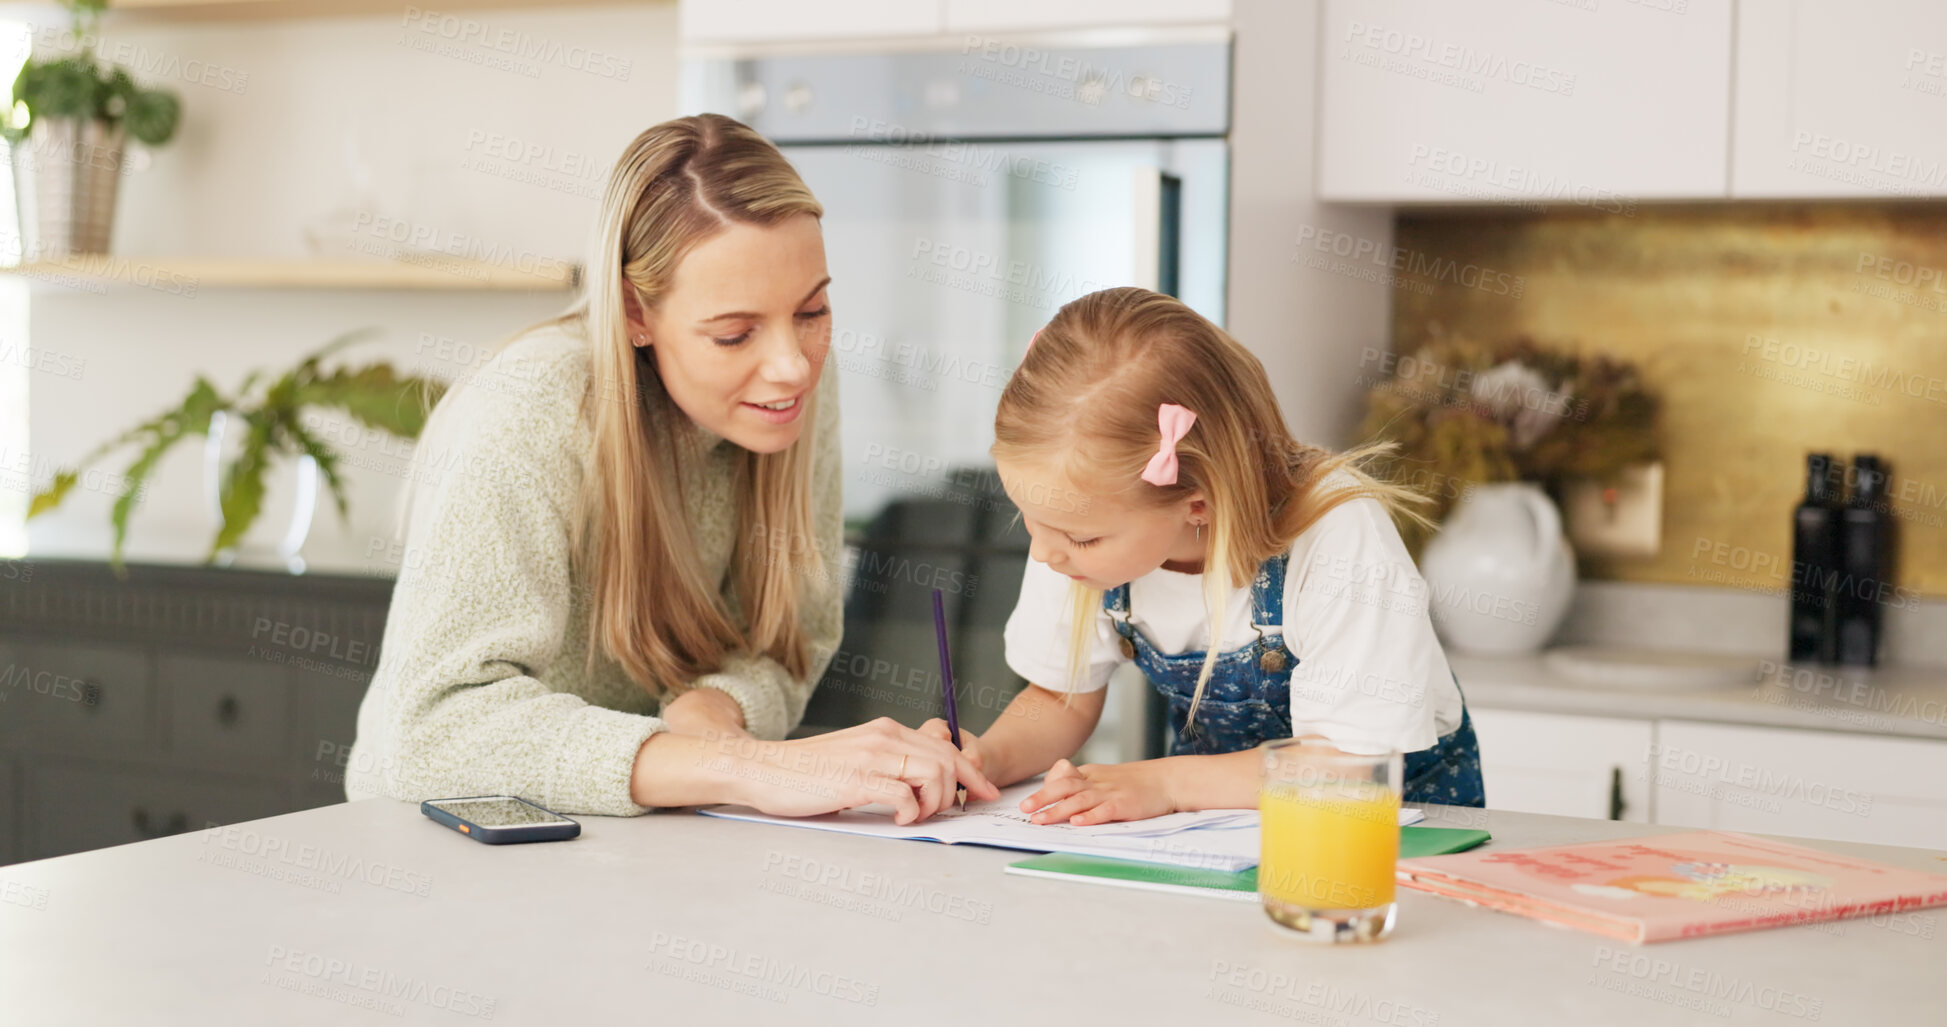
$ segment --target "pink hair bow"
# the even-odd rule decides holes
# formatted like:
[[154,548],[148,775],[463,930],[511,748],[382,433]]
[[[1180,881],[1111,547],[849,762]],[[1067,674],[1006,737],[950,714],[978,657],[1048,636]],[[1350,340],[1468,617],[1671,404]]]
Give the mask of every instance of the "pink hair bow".
[[1157,453],[1150,460],[1141,476],[1144,481],[1160,486],[1176,484],[1178,476],[1177,444],[1194,424],[1197,416],[1193,411],[1178,405],[1165,403],[1158,406],[1158,421],[1161,437]]

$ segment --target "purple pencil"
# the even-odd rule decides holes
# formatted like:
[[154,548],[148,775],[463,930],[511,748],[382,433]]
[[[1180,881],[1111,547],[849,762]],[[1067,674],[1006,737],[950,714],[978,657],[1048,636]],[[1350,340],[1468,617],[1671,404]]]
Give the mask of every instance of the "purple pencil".
[[957,706],[947,633],[945,623],[942,591],[936,587],[932,590],[934,615],[941,668],[944,715],[955,748],[962,748],[957,722]]
[[[941,668],[944,715],[949,731],[951,740],[957,750],[962,747],[957,721],[957,706],[944,613],[943,592],[935,587],[932,591],[934,615]],[[964,808],[966,796],[965,788],[957,788],[956,798],[960,806]]]

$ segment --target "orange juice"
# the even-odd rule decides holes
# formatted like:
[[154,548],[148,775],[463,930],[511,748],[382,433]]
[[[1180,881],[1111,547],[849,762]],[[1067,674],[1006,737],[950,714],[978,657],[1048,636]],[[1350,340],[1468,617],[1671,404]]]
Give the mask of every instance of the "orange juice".
[[1394,876],[1399,844],[1399,793],[1382,785],[1346,782],[1323,788],[1269,782],[1261,792],[1262,851],[1258,882],[1268,908],[1274,903],[1303,910],[1370,909],[1394,902]]

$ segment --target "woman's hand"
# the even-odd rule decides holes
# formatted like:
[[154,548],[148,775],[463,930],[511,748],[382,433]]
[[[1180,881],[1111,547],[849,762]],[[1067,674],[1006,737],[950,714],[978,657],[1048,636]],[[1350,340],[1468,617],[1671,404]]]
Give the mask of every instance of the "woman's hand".
[[1145,819],[1178,811],[1167,787],[1167,776],[1159,760],[1076,767],[1067,759],[1057,761],[1047,774],[1041,789],[1022,801],[1020,808],[1036,824],[1068,823],[1078,826]]
[[726,692],[706,687],[690,689],[663,706],[659,716],[676,732],[707,737],[734,736],[748,737],[740,704]]
[[971,760],[947,741],[907,728],[886,717],[862,725],[787,742],[758,742],[749,739],[722,738],[710,746],[729,759],[713,760],[711,765],[735,778],[740,802],[776,816],[808,816],[880,802],[894,807],[897,824],[905,825],[921,821],[952,804],[962,784],[973,798],[993,800],[1000,792]]
[[[984,753],[978,736],[969,731],[960,731],[960,751],[977,769],[986,770]],[[943,719],[935,718],[924,722],[918,730],[922,734],[952,744],[952,733]]]

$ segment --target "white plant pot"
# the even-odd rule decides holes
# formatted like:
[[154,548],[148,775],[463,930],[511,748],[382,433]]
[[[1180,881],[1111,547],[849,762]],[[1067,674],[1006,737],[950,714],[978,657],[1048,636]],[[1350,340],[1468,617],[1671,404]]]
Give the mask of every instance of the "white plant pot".
[[1428,585],[1430,614],[1443,642],[1455,649],[1472,654],[1507,655],[1534,652],[1550,639],[1567,611],[1575,586],[1575,561],[1555,505],[1539,487],[1526,482],[1482,485],[1468,491],[1421,556],[1421,572]]
[[[320,473],[314,458],[301,453],[293,463],[292,478],[295,495],[290,518],[270,552],[253,551],[252,538],[242,539],[239,546],[218,551],[214,561],[218,566],[229,567],[239,564],[239,547],[243,550],[245,565],[273,560],[293,574],[303,574],[308,566],[301,552],[312,524],[320,483]],[[205,503],[211,518],[220,530],[225,520],[221,505],[221,482],[223,469],[240,443],[240,433],[230,433],[231,414],[219,409],[212,415],[204,450]]]

